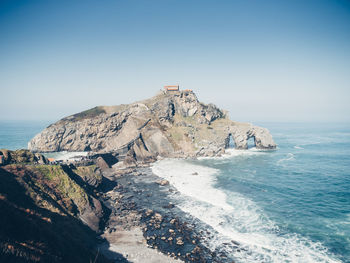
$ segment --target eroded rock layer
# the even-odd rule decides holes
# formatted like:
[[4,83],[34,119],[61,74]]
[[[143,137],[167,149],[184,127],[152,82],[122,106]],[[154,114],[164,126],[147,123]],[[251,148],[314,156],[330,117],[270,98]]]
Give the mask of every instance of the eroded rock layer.
[[28,148],[34,152],[73,151],[91,151],[99,153],[117,152],[125,154],[127,162],[136,161],[140,162],[154,159],[158,156],[170,157],[216,156],[223,153],[228,146],[231,135],[237,149],[247,149],[247,140],[253,136],[257,149],[272,149],[277,148],[268,130],[251,124],[234,122],[229,119],[227,112],[218,108],[212,104],[207,105],[200,102],[192,91],[162,91],[155,96],[147,100],[126,105],[112,106],[100,106],[65,118],[49,126],[29,142]]

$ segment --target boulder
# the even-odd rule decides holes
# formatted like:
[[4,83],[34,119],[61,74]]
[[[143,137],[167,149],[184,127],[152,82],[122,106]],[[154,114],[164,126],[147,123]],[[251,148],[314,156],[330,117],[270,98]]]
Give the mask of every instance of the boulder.
[[164,186],[169,185],[169,181],[164,179],[163,180],[157,181],[157,185],[158,184],[162,186]]
[[101,170],[105,170],[110,168],[110,167],[107,163],[103,158],[104,157],[99,156],[96,160],[96,164]]

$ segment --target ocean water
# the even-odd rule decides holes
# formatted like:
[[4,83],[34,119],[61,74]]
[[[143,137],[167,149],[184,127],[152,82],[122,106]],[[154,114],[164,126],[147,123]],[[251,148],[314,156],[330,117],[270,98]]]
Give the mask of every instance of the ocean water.
[[[0,149],[8,149],[12,150],[23,149],[27,149],[28,142],[37,134],[39,133],[49,125],[54,122],[46,121],[0,121]],[[64,160],[73,159],[77,156],[86,156],[88,152],[74,152],[60,151],[62,152],[46,153],[43,154],[48,158],[53,158],[56,160]]]
[[12,150],[21,149],[26,149],[28,143],[35,135],[39,133],[51,123],[53,123],[49,121],[8,121],[0,120],[0,149],[3,148]]
[[215,233],[209,242],[213,249],[221,247],[233,240],[239,243],[241,249],[235,250],[227,248],[227,253],[238,262],[350,262],[350,125],[342,124],[261,124],[269,129],[278,145],[277,151],[261,151],[251,148],[247,151],[229,149],[223,158],[205,158],[198,160],[163,160],[154,164],[152,168],[154,173],[170,181],[179,190],[173,197],[181,209],[214,229]]
[[[227,247],[227,253],[237,262],[350,262],[350,124],[298,124],[264,123],[259,125],[269,128],[278,146],[277,151],[260,151],[253,148],[243,152],[229,148],[225,157],[215,158],[203,158],[199,160],[162,160],[152,166],[153,172],[171,182],[179,190],[172,197],[180,209],[203,222],[203,229],[209,224],[214,231],[214,236],[210,233],[210,246],[214,249],[223,247],[232,240],[239,243],[239,250]],[[30,122],[0,121],[0,148],[18,149],[27,147],[27,143],[32,137],[50,124],[50,122]]]

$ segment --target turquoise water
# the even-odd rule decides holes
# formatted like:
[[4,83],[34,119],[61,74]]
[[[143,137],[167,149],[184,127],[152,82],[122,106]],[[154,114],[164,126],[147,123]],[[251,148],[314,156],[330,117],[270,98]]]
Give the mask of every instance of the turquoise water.
[[[248,222],[247,226],[238,227],[239,231],[245,232],[254,231],[254,226],[258,228],[255,232],[275,232],[275,237],[285,237],[289,241],[283,240],[279,245],[283,246],[282,242],[291,242],[289,246],[300,246],[301,239],[308,247],[314,247],[315,253],[325,254],[319,260],[331,261],[325,256],[345,262],[350,262],[350,126],[343,124],[263,124],[263,126],[268,127],[278,145],[277,151],[267,153],[251,150],[249,154],[237,154],[229,158],[221,159],[207,159],[194,162],[205,166],[217,169],[219,172],[215,174],[216,182],[213,186],[225,192],[227,196],[227,202],[235,207],[238,193],[241,198],[246,199],[250,201],[242,204],[247,207],[240,207],[239,213],[252,206],[253,212],[245,211],[251,216],[259,215],[258,221]],[[230,222],[245,224],[238,220]],[[305,262],[296,258],[292,261]],[[292,243],[292,238],[300,240]],[[265,227],[271,223],[272,227]],[[316,260],[309,258],[310,262]],[[249,227],[249,223],[254,225]],[[257,224],[266,224],[262,226]]]
[[12,150],[21,149],[26,149],[28,141],[31,139],[49,125],[51,123],[48,121],[0,121],[0,149],[4,148]]
[[[180,208],[212,226],[220,235],[210,241],[212,246],[220,246],[227,240],[237,240],[244,249],[239,252],[232,250],[232,258],[239,262],[350,262],[350,124],[286,124],[264,123],[260,125],[269,128],[279,148],[271,152],[258,151],[253,148],[247,151],[230,150],[225,158],[213,158],[190,161],[186,160],[176,160],[162,161],[153,168],[157,174],[169,180],[183,195],[178,198]],[[47,126],[50,122],[0,122],[0,148],[18,149],[26,147],[29,140]],[[191,175],[196,171],[199,175]]]
[[[170,181],[178,190],[172,197],[180,209],[203,222],[201,226],[209,247],[218,251],[224,251],[236,262],[350,262],[350,125],[342,124],[281,124],[266,123],[261,125],[270,130],[278,146],[277,151],[259,151],[254,148],[244,151],[229,149],[224,157],[216,158],[205,158],[198,160],[162,160],[152,165],[153,173]],[[232,241],[239,242],[239,250],[231,247]]]

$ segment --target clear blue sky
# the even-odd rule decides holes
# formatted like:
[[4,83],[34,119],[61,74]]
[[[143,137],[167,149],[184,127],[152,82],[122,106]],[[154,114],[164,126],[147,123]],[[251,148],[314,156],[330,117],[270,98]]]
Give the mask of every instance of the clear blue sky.
[[295,0],[287,1],[223,1],[165,0],[129,1],[125,0],[97,1],[74,1],[70,0],[44,1],[8,1],[0,0],[0,119],[34,119],[57,120],[65,116],[99,105],[113,105],[132,102],[152,96],[165,84],[179,84],[183,88],[193,89],[201,101],[214,103],[221,107],[229,110],[232,119],[242,121],[350,121],[350,1]]

